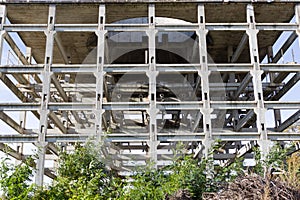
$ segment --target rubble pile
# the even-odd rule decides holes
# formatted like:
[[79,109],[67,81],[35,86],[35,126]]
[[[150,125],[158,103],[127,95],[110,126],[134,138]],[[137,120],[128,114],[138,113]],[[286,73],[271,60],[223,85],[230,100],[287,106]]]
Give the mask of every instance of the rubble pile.
[[206,200],[264,200],[300,200],[300,192],[292,188],[281,182],[275,180],[265,179],[255,174],[250,174],[252,175],[247,175],[239,177],[232,182],[227,184],[224,188],[219,190],[218,192],[212,193],[203,193],[203,199]]

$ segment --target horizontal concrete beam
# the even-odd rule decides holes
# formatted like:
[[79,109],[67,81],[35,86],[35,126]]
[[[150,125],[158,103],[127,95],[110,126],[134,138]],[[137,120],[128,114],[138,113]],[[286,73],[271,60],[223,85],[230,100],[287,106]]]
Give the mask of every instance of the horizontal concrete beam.
[[[105,64],[103,71],[109,73],[113,74],[132,73],[139,73],[144,74],[148,70],[149,66],[148,64]],[[51,71],[55,73],[59,73],[63,74],[68,73],[92,73],[96,72],[97,68],[97,64],[74,64],[70,65],[58,64],[53,64],[51,67]],[[40,65],[4,65],[0,66],[0,73],[7,74],[39,74],[43,71],[44,67],[41,63]],[[216,72],[234,72],[238,73],[245,72],[249,72],[254,67],[250,64],[246,63],[223,63],[221,64],[208,64],[209,71]],[[172,73],[179,72],[193,73],[197,73],[200,66],[199,64],[157,64],[156,67],[158,72],[167,72],[172,69]],[[300,64],[260,64],[261,70],[267,72],[300,72]]]
[[[82,111],[92,111],[96,108],[94,103],[77,103],[79,102],[57,103],[52,102],[48,104],[50,111],[71,111],[75,110]],[[149,102],[127,102],[121,103],[117,102],[103,103],[103,109],[106,110],[136,111],[139,110],[149,110]],[[201,108],[203,108],[203,101],[195,102],[193,101],[189,102],[157,102],[157,109],[162,110],[193,110],[197,109],[200,111]],[[256,108],[256,101],[210,101],[211,105],[211,108],[216,109],[252,109]],[[41,108],[39,103],[0,103],[0,111],[37,111]],[[264,104],[266,109],[299,109],[300,105],[300,101],[265,101]]]
[[[43,32],[47,30],[47,24],[21,24],[23,25],[15,24],[4,24],[3,29],[8,32]],[[69,25],[61,24],[55,24],[55,32],[93,32],[97,31],[98,24],[67,24]],[[250,26],[246,23],[206,23],[205,28],[210,31],[246,31]],[[298,25],[289,23],[256,23],[256,29],[264,31],[293,31],[297,30]],[[148,25],[144,26],[140,25],[116,24],[105,24],[105,29],[111,32],[144,32],[148,30]],[[177,32],[180,31],[196,31],[198,28],[198,24],[189,24],[191,25],[183,24],[175,24],[177,25],[169,24],[170,25],[162,24],[156,24],[156,30],[163,32],[166,31],[170,32],[171,31]]]
[[[221,139],[225,141],[239,141],[243,140],[248,141],[254,141],[260,139],[260,135],[256,132],[238,132],[232,131],[226,130],[228,131],[214,131],[212,134],[213,139]],[[149,134],[141,134],[137,133],[131,135],[119,133],[120,134],[101,134],[105,141],[110,142],[114,142],[125,143],[124,146],[131,142],[136,143],[147,142],[149,139]],[[198,141],[202,141],[204,138],[204,133],[193,133],[187,134],[186,132],[182,133],[175,133],[171,132],[163,135],[157,133],[158,141],[164,142],[189,141],[187,142]],[[84,142],[88,140],[92,140],[95,135],[91,134],[48,134],[46,137],[46,142]],[[16,143],[20,142],[27,143],[35,143],[38,138],[38,134],[28,134],[24,135],[12,134],[4,134],[0,136],[0,142],[5,143]],[[300,140],[300,132],[295,132],[283,133],[277,132],[267,131],[268,138],[271,140],[278,140],[287,141],[296,140]],[[145,148],[142,145],[141,150]]]

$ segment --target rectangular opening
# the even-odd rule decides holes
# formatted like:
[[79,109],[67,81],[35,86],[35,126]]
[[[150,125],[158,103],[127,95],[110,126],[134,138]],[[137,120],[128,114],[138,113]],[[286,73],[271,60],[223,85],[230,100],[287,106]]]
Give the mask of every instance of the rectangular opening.
[[52,24],[53,22],[53,17],[51,15],[49,22],[49,24]]
[[152,15],[150,18],[150,23],[153,24],[154,19]]
[[47,94],[44,94],[43,97],[43,101],[46,101],[47,99]]
[[[64,101],[82,103],[89,102],[94,103],[96,102],[98,98],[98,94],[101,94],[96,92],[97,90],[96,82],[97,78],[96,76],[99,75],[89,72],[85,72],[87,73],[71,73],[67,74],[59,73],[55,73],[53,74],[59,82],[64,88],[64,90],[67,95],[61,95],[57,89],[56,87],[51,88],[51,93],[56,95],[52,95],[49,101],[54,102],[59,102]],[[65,87],[67,84],[69,86]]]
[[[88,56],[90,52],[98,47],[98,38],[95,33],[85,32],[70,32],[72,31],[65,32],[56,32],[56,36],[61,39],[57,40],[54,40],[53,46],[54,52],[53,50],[53,55],[51,60],[51,64],[94,64],[98,63],[98,57],[103,55]],[[64,53],[63,55],[59,52],[62,51],[62,43],[64,47]],[[104,60],[104,58],[101,59]]]
[[206,130],[209,131],[210,129],[210,128],[209,124],[206,124]]
[[254,56],[254,62],[257,63],[258,61],[258,60],[257,56]]
[[200,119],[202,115],[197,109],[191,110],[178,110],[174,109],[166,110],[162,109],[157,113],[156,118],[157,132],[160,133],[171,133],[169,134],[175,133],[178,131],[186,133],[201,132],[203,131],[203,121]]
[[203,21],[203,16],[200,16],[200,23],[203,23],[204,19]]
[[203,21],[203,16],[200,16],[200,23],[202,24],[204,20]]
[[44,125],[41,125],[40,129],[40,133],[43,133],[44,129]]
[[261,94],[262,93],[258,93],[258,99],[261,100],[262,99]]
[[46,57],[46,64],[48,65],[50,61],[50,57]]
[[[245,34],[247,34],[243,31],[231,31],[233,30],[224,31],[210,30],[206,37],[207,49],[207,53],[210,57],[207,57],[207,63],[230,63],[228,62],[237,63],[249,63],[250,61],[250,49],[245,38]],[[229,53],[225,53],[225,50],[228,50],[228,46],[232,46],[232,54],[228,52]],[[245,44],[241,46],[240,44],[241,42]],[[233,56],[232,57],[229,61],[229,56]],[[226,39],[226,45],[224,42]],[[206,23],[208,23],[207,21],[206,19]],[[205,18],[208,19],[208,17]]]
[[104,19],[102,15],[100,18],[100,24],[103,24]]
[[206,57],[204,56],[202,56],[202,62],[205,63],[206,61]]
[[154,97],[155,97],[154,93],[151,93],[151,101],[154,101]]
[[102,59],[101,55],[98,59],[98,63],[101,64],[102,63]]
[[[129,31],[120,32],[122,31],[108,31],[106,37],[105,48],[106,52],[103,59],[103,63],[110,64],[110,63],[119,64],[145,64],[145,58],[146,60],[145,51],[146,49],[148,52],[149,47],[148,43],[149,39],[145,32],[133,31],[127,32]],[[95,47],[99,41],[93,43]],[[151,61],[151,56],[147,60]],[[124,53],[124,48],[126,50]]]
[[0,24],[2,24],[2,17],[0,17]]
[[206,93],[204,93],[204,99],[207,100],[208,100],[208,94]]
[[264,132],[265,128],[264,123],[261,123],[261,128]]
[[101,99],[101,94],[97,94],[97,101],[100,101]]
[[[180,31],[158,31],[155,38],[156,57],[155,58],[156,63],[165,64],[177,64],[192,63],[199,64],[201,58],[199,52],[199,45],[198,43],[199,39],[195,31],[190,31],[186,32]],[[176,52],[174,49],[176,46]]]
[[254,22],[253,17],[254,16],[250,16],[250,23],[253,23]]
[[154,56],[152,56],[151,59],[151,64],[154,63]]
[[210,128],[212,132],[217,132],[221,130],[229,129],[234,130],[234,127],[236,127],[238,123],[239,118],[238,117],[238,113],[234,114],[232,109],[216,109],[218,108],[214,109],[212,113],[210,113],[210,117],[211,121]]

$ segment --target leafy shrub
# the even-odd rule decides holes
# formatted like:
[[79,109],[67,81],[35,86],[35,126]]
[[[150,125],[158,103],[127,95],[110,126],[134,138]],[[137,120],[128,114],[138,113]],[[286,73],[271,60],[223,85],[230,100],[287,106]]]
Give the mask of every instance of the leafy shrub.
[[[219,143],[215,145],[207,159],[196,160],[189,156],[182,156],[173,161],[173,164],[162,169],[155,170],[152,163],[148,163],[145,167],[138,169],[133,176],[126,179],[120,179],[114,171],[106,167],[100,153],[101,149],[101,145],[91,142],[83,145],[76,144],[75,149],[72,153],[61,152],[58,161],[57,177],[48,187],[40,188],[32,184],[33,169],[28,166],[33,166],[33,159],[30,158],[25,162],[15,166],[7,163],[7,159],[1,160],[0,179],[0,189],[3,193],[4,199],[22,199],[51,200],[62,199],[77,200],[81,199],[92,200],[110,199],[125,200],[145,200],[149,199],[158,200],[172,198],[180,193],[188,194],[189,198],[194,199],[201,199],[204,193],[208,194],[220,190],[224,190],[223,184],[234,181],[237,177],[241,177],[244,171],[242,158],[236,159],[231,165],[224,167],[214,166],[212,154],[217,148],[220,148]],[[300,169],[299,154],[295,154],[289,158],[287,156],[287,150],[282,148],[279,144],[275,144],[264,161],[262,161],[258,149],[254,149],[257,164],[254,169],[257,173],[264,175],[264,169],[275,169],[282,172],[277,178],[294,188],[299,188]],[[183,152],[177,150],[174,151],[183,154]]]
[[0,176],[0,190],[3,191],[3,196],[13,200],[16,199],[30,199],[30,197],[34,191],[34,185],[31,184],[32,170],[29,166],[29,163],[32,162],[32,158],[28,158],[25,163],[21,163],[17,165],[8,164],[8,158],[6,158],[1,161]]

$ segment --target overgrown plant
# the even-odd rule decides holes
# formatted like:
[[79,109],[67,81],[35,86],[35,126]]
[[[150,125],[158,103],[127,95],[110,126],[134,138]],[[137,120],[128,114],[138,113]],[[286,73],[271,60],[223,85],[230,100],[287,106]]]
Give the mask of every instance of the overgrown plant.
[[[79,144],[75,145],[75,149],[72,153],[61,152],[59,158],[59,163],[57,173],[57,178],[50,185],[43,188],[36,187],[31,180],[33,169],[29,166],[33,164],[32,158],[21,164],[15,166],[8,164],[6,159],[2,160],[0,172],[0,188],[3,192],[4,199],[25,199],[48,200],[65,199],[74,200],[81,199],[92,200],[111,199],[124,200],[147,199],[162,200],[180,191],[188,192],[188,195],[193,199],[202,199],[202,194],[206,192],[215,192],[221,188],[222,190],[222,184],[235,180],[237,176],[243,175],[243,158],[237,159],[227,167],[220,167],[216,166],[213,160],[213,153],[221,147],[221,141],[216,141],[207,158],[202,158],[201,161],[185,155],[182,145],[173,151],[179,154],[174,160],[173,164],[162,169],[155,170],[152,163],[148,163],[145,167],[136,171],[132,177],[122,180],[110,169],[104,163],[108,162],[102,159],[101,151],[102,145],[94,142],[89,142],[83,146]],[[299,154],[295,154],[285,162],[286,156],[286,150],[282,148],[279,144],[275,144],[264,161],[261,161],[260,152],[254,148],[257,165],[254,169],[259,173],[263,172],[263,166],[267,166],[270,169],[275,169],[285,171],[280,177],[291,186],[299,188],[299,171],[300,165]],[[267,186],[264,193],[266,198],[268,197]]]
[[125,187],[123,188],[122,195],[119,199],[129,200],[142,199],[150,199],[159,200],[164,199],[167,195],[171,195],[179,190],[187,190],[191,195],[192,199],[200,199],[204,191],[206,191],[206,181],[207,181],[205,172],[206,168],[202,161],[201,163],[189,156],[185,156],[179,158],[171,165],[160,170],[154,170],[151,164],[145,165],[147,166],[136,171],[134,176],[130,178]]
[[[217,151],[219,151],[222,147],[222,143],[220,140],[216,140],[213,144],[210,151],[209,150],[209,154],[208,158],[202,160],[203,164],[207,167],[211,167],[211,171],[212,173],[210,178],[208,175],[207,184],[207,188],[205,192],[214,192],[224,185],[224,183],[227,183],[232,181],[238,176],[244,173],[243,166],[243,164],[244,158],[235,158],[231,164],[225,167],[217,165],[214,164],[213,154]],[[208,173],[207,169],[205,173]]]
[[53,181],[52,185],[46,190],[39,192],[40,197],[38,198],[51,199],[75,199],[109,199],[114,195],[115,185],[117,181],[117,177],[114,177],[112,171],[108,170],[102,160],[100,155],[98,146],[99,144],[91,142],[89,142],[83,146],[79,144],[75,145],[75,149],[73,153],[61,152],[59,158],[59,166],[57,170],[58,175],[57,179]]
[[254,147],[253,150],[254,151],[256,164],[253,169],[253,172],[262,176],[264,176],[268,173],[271,173],[271,171],[281,170],[285,170],[286,168],[286,161],[288,157],[287,154],[288,150],[289,152],[290,147],[284,147],[280,145],[280,144],[276,142],[271,148],[269,152],[269,153],[263,161],[262,159],[259,147]]
[[0,177],[0,190],[4,193],[1,195],[8,199],[16,200],[23,199],[31,199],[35,189],[35,187],[31,182],[32,175],[33,169],[28,165],[33,162],[32,158],[30,157],[23,163],[21,163],[17,165],[10,164],[9,162],[10,158],[5,158],[1,160]]
[[286,165],[286,170],[282,171],[282,172],[279,176],[282,181],[286,183],[290,186],[299,190],[300,190],[300,153],[298,152],[291,155],[291,156],[287,158]]

